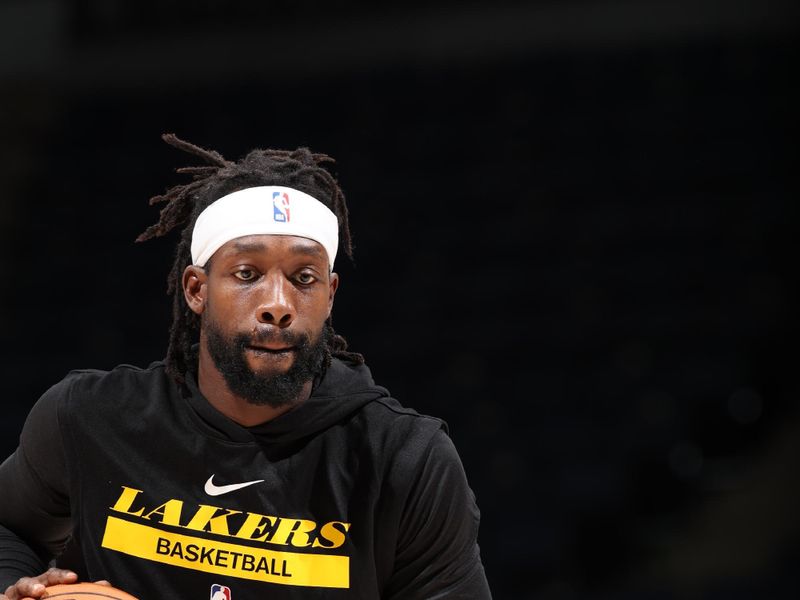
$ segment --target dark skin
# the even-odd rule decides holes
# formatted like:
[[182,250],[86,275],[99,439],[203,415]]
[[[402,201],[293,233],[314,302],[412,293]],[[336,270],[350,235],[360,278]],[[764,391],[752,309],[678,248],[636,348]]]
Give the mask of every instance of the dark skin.
[[[327,253],[320,244],[307,238],[277,235],[255,235],[231,240],[214,253],[210,270],[188,265],[183,274],[184,295],[191,310],[205,319],[211,319],[229,335],[284,329],[308,334],[312,340],[317,340],[331,311],[339,280],[338,274],[329,272]],[[277,408],[253,404],[231,392],[209,354],[205,328],[201,323],[198,375],[199,389],[213,406],[230,419],[244,426],[258,425],[276,418],[310,396],[312,381],[307,382],[300,396],[291,404]],[[296,353],[279,342],[254,345],[245,355],[252,370],[265,374],[275,374],[289,370]]]
[[[254,426],[274,419],[309,398],[313,382],[308,382],[294,402],[278,408],[253,404],[231,392],[209,354],[204,323],[210,318],[227,336],[242,333],[252,334],[256,330],[287,330],[306,333],[313,341],[318,339],[331,312],[339,281],[338,275],[330,271],[327,253],[319,243],[299,236],[253,235],[229,241],[213,254],[209,269],[189,265],[183,273],[182,284],[186,301],[191,310],[201,316],[198,379],[199,390],[218,411],[243,426]],[[42,575],[23,578],[0,595],[0,600],[31,600],[40,598],[46,586],[77,582],[77,575],[69,570],[51,569]],[[247,350],[246,355],[251,369],[264,374],[285,372],[295,360],[295,353],[280,342],[266,342]]]

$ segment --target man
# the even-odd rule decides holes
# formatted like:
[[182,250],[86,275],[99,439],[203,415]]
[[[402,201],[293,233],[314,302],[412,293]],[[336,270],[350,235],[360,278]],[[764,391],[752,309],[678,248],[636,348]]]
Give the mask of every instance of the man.
[[209,165],[178,169],[194,178],[150,202],[166,201],[158,223],[139,236],[142,241],[184,226],[169,279],[174,318],[166,360],[141,369],[123,365],[108,372],[77,370],[47,391],[31,410],[15,453],[0,466],[0,577],[1,600],[41,597],[46,584],[103,579],[145,600],[152,598],[307,598],[478,599],[491,598],[477,547],[479,513],[444,422],[403,407],[374,383],[361,355],[347,351],[347,342],[332,329],[331,312],[340,277],[332,270],[340,242],[349,257],[352,247],[344,194],[324,165],[332,160],[303,148],[293,151],[255,150],[236,163],[167,134],[167,143],[204,159]]

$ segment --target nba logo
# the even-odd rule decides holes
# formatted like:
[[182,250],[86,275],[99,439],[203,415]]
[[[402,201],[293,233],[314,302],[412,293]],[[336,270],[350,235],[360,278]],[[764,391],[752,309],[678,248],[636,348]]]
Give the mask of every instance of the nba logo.
[[231,600],[231,590],[227,586],[223,586],[218,584],[213,584],[210,589],[210,600]]
[[279,222],[289,222],[290,220],[289,198],[287,193],[273,192],[273,197],[274,221]]

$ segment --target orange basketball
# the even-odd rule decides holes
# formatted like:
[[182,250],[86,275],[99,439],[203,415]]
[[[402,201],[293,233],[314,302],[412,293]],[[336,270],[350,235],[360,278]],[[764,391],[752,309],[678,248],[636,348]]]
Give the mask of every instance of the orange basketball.
[[121,590],[109,586],[92,583],[77,583],[75,584],[62,584],[50,586],[46,588],[42,598],[64,600],[138,600],[137,598]]

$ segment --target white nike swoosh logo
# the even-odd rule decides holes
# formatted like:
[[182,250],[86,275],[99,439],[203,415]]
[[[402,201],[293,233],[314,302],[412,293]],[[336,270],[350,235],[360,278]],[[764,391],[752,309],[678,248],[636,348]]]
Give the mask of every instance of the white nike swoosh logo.
[[204,489],[207,494],[213,496],[217,496],[232,492],[249,486],[254,484],[263,482],[265,480],[256,480],[245,482],[220,486],[214,485],[213,481],[214,475],[212,475],[205,484]]

